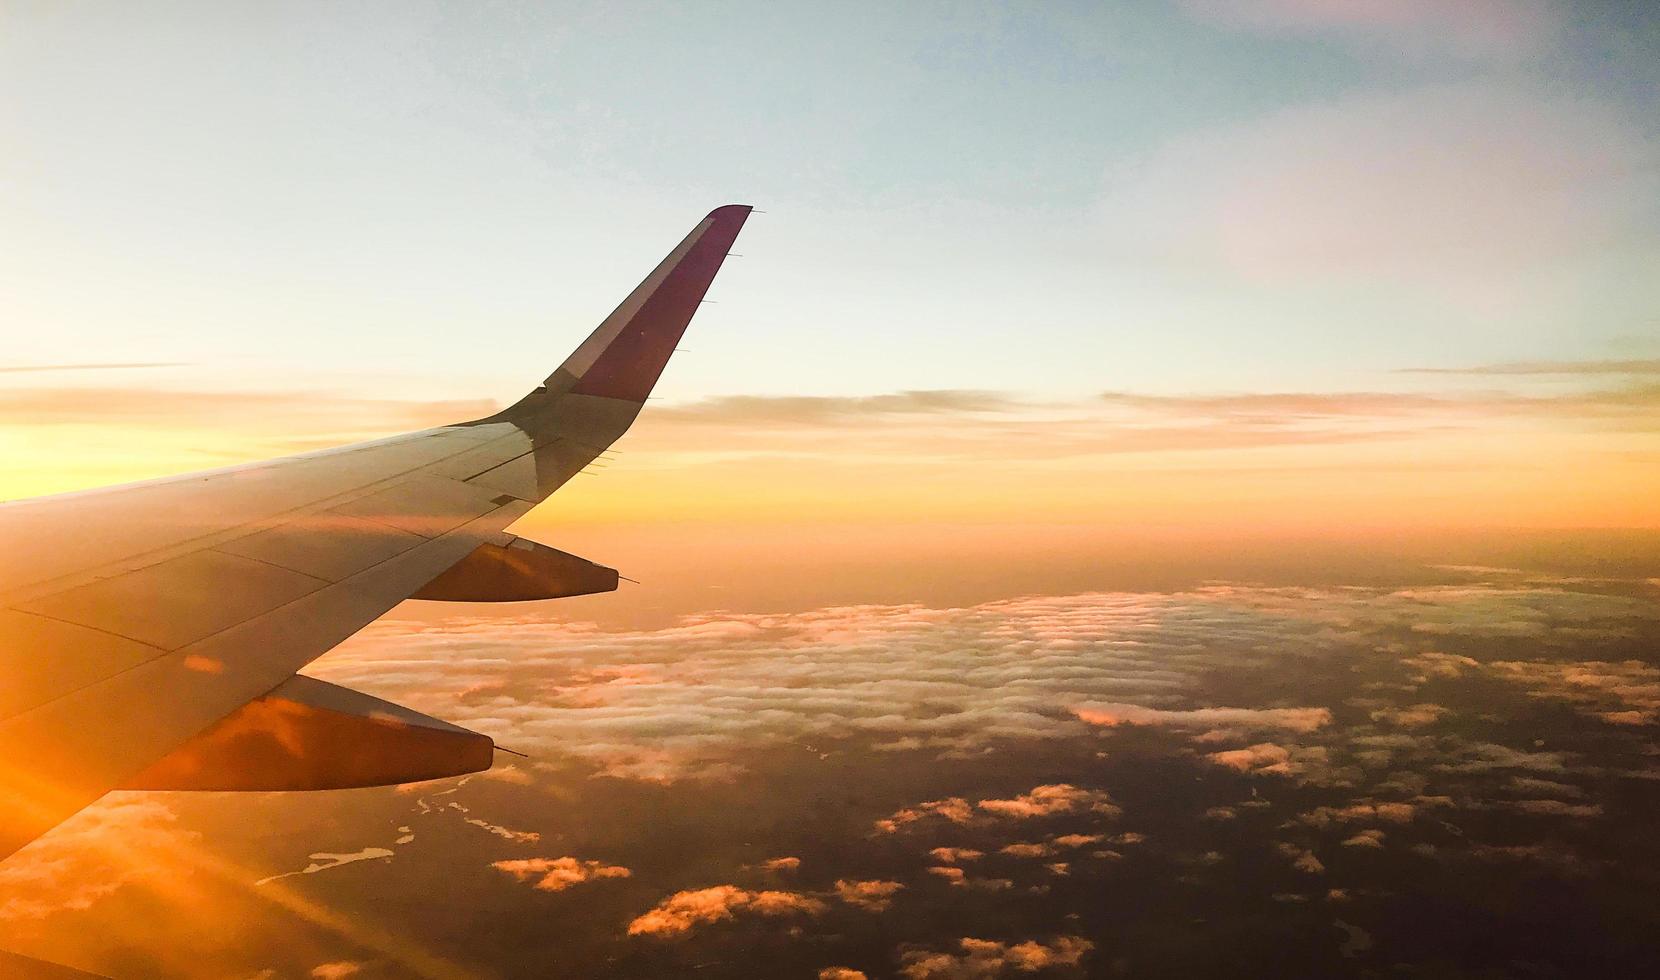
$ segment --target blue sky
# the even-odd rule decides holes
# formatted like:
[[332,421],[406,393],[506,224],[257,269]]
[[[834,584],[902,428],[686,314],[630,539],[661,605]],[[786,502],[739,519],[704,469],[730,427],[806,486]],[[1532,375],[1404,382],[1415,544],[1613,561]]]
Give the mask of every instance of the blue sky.
[[142,383],[186,387],[308,388],[439,398],[509,397],[556,363],[708,207],[734,200],[761,207],[661,393],[672,400],[736,393],[865,394],[908,389],[984,388],[1036,393],[1363,390],[1422,384],[1393,369],[1526,360],[1641,357],[1660,353],[1655,223],[1660,27],[1639,5],[1268,0],[1185,0],[1114,5],[517,4],[5,3],[0,48],[0,296],[14,362],[181,361],[189,366],[146,374]]

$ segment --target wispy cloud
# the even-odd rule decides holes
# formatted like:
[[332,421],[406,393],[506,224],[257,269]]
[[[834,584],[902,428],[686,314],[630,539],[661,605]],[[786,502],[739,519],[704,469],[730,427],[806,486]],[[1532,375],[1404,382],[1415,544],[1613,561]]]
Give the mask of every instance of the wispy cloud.
[[1609,375],[1621,376],[1660,375],[1660,359],[1627,359],[1623,360],[1568,360],[1511,362],[1463,367],[1417,367],[1400,369],[1402,373],[1442,375],[1546,376]]
[[756,426],[838,425],[861,420],[875,422],[899,416],[926,416],[1008,412],[1022,408],[1026,404],[1010,394],[991,391],[946,389],[907,391],[881,395],[850,397],[779,396],[721,396],[683,405],[654,407],[653,414],[663,421],[690,424]]
[[196,832],[178,827],[176,813],[159,801],[135,794],[117,794],[79,813],[49,835],[39,839],[0,866],[0,922],[37,920],[69,911],[86,910],[129,884],[164,881],[176,869],[168,854],[198,836]]
[[1319,37],[1414,56],[1434,54],[1469,59],[1508,62],[1539,53],[1559,34],[1563,20],[1562,8],[1546,0],[1177,0],[1179,6],[1194,18],[1211,24],[1269,35]]
[[[695,616],[663,629],[609,631],[581,623],[461,619],[439,626],[396,620],[377,624],[309,669],[326,679],[368,690],[531,748],[540,756],[577,760],[611,777],[665,781],[731,776],[748,751],[801,738],[860,737],[879,745],[906,739],[905,751],[972,754],[1005,739],[1067,739],[1105,730],[1109,719],[1189,730],[1219,766],[1308,778],[1326,771],[1316,752],[1301,740],[1324,738],[1333,705],[1194,702],[1210,671],[1284,664],[1286,657],[1321,648],[1310,627],[1375,643],[1386,633],[1417,637],[1423,646],[1403,654],[1401,681],[1433,671],[1483,669],[1438,650],[1444,637],[1527,638],[1545,643],[1566,624],[1582,631],[1610,623],[1649,622],[1654,609],[1632,598],[1485,586],[1343,591],[1214,586],[1181,595],[1093,594],[1013,599],[948,610],[915,605],[839,607],[792,614],[725,613]],[[982,799],[948,795],[904,807],[885,818],[883,831],[915,823],[960,824],[1018,810],[1113,804],[1083,787],[1055,783],[1020,796]],[[1600,672],[1588,669],[1575,689],[1600,694],[1594,710],[1647,710],[1653,681],[1631,670],[1606,689],[1588,686]],[[1382,720],[1416,724],[1430,702],[1412,690]]]
[[402,428],[462,422],[487,415],[496,410],[495,402],[484,400],[430,402],[359,398],[321,392],[195,391],[143,388],[79,387],[75,388],[31,388],[0,391],[0,424],[21,425],[104,424],[159,424],[200,426],[205,418],[232,423],[240,427],[290,425],[302,431],[323,422],[334,429],[384,427],[396,432]]
[[0,374],[114,370],[153,369],[190,366],[184,362],[116,362],[102,363],[81,363],[25,365],[8,366],[0,365]]
[[[1279,288],[1385,282],[1421,291],[1447,306],[1490,320],[1521,311],[1542,297],[1517,281],[1524,273],[1599,246],[1633,221],[1621,193],[1634,174],[1651,165],[1652,147],[1611,107],[1509,85],[1468,83],[1343,97],[1333,101],[1286,108],[1259,119],[1177,137],[1143,160],[1111,174],[1103,210],[1127,254]],[[1422,9],[1462,9],[1471,5],[1426,2]],[[1325,4],[1296,5],[1311,12]]]
[[1139,705],[1106,703],[1084,703],[1073,708],[1079,719],[1089,724],[1106,726],[1127,725],[1147,725],[1206,729],[1233,728],[1245,730],[1281,728],[1301,732],[1311,732],[1331,722],[1331,712],[1325,708],[1299,708],[1245,709],[1222,707],[1187,710],[1162,710]]

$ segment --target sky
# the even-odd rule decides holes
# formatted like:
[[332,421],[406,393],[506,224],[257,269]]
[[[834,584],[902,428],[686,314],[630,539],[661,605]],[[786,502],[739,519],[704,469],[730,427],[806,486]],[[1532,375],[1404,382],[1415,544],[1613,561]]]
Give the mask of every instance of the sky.
[[771,522],[918,527],[946,522],[1322,534],[1341,528],[1653,527],[1660,336],[1656,234],[1660,25],[1641,5],[1484,0],[1426,3],[1182,0],[1118,5],[874,4],[853,15],[800,5],[460,4],[6,4],[0,44],[0,299],[9,340],[0,381],[0,497],[13,499],[266,457],[480,415],[536,384],[709,207],[735,200],[760,207],[617,467],[534,518],[562,526]]
[[0,1],[0,502],[236,464],[486,416],[540,382],[707,211],[728,202],[757,207],[651,401],[610,462],[577,477],[513,529],[636,578],[614,594],[499,608],[409,601],[306,671],[465,725],[529,756],[464,779],[327,794],[114,794],[0,865],[0,947],[126,978],[755,977],[758,966],[819,980],[1272,975],[1642,975],[1659,969],[1652,825],[1660,768],[1660,114],[1660,15],[1640,3],[1515,0],[1143,0],[1131,3],[189,3]]

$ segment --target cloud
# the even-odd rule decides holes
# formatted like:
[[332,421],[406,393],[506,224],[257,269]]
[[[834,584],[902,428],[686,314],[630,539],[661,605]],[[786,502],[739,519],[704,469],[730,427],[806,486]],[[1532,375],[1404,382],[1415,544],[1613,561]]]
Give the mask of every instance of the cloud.
[[1015,973],[1032,973],[1053,968],[1078,966],[1094,947],[1093,942],[1077,936],[1058,936],[1046,943],[1030,940],[1016,944],[966,937],[958,941],[958,952],[935,952],[924,950],[908,950],[902,954],[900,975],[910,980],[978,980],[1005,976]]
[[0,864],[0,922],[38,921],[65,912],[84,911],[129,885],[161,883],[191,873],[172,857],[200,835],[179,829],[174,811],[156,800],[136,794],[115,794],[76,815]]
[[1017,858],[1040,858],[1052,856],[1062,850],[1078,848],[1102,842],[1106,836],[1099,834],[1069,834],[1055,837],[1046,842],[1015,842],[1002,847],[998,853]]
[[1475,60],[1511,61],[1539,53],[1558,37],[1563,24],[1560,8],[1547,0],[1177,0],[1178,6],[1197,21],[1272,36],[1328,38],[1367,48],[1415,56],[1435,54]]
[[[1030,598],[944,611],[917,606],[849,607],[783,615],[742,614],[690,617],[672,628],[608,633],[588,625],[538,621],[456,620],[441,626],[392,621],[375,625],[314,666],[310,672],[347,685],[359,685],[546,756],[580,758],[619,778],[669,780],[728,773],[735,750],[812,736],[863,736],[878,742],[915,738],[916,752],[972,751],[1003,739],[1071,737],[1088,730],[1067,708],[1080,702],[1177,703],[1212,656],[1188,641],[1214,628],[1158,599],[1100,596],[1088,598]],[[963,821],[972,804],[945,798],[891,816],[895,827],[925,816]]]
[[1306,874],[1322,874],[1326,870],[1324,865],[1311,850],[1291,844],[1282,842],[1276,845],[1276,850],[1283,856],[1289,859],[1293,869]]
[[[1450,385],[1443,391],[1289,391],[1162,393],[1110,391],[1078,401],[1035,401],[1012,394],[987,392],[909,392],[849,399],[766,396],[704,400],[654,409],[630,438],[631,452],[649,453],[656,467],[696,469],[856,460],[907,468],[941,466],[986,459],[1065,460],[1133,454],[1390,442],[1439,434],[1448,426],[1475,427],[1510,419],[1650,420],[1660,413],[1660,393],[1637,376],[1610,373],[1604,390],[1562,391],[1559,386],[1529,394]],[[769,475],[746,471],[746,479]]]
[[563,891],[587,881],[611,878],[626,878],[631,876],[630,869],[593,860],[582,860],[569,856],[553,859],[541,858],[494,861],[492,867],[511,875],[519,882],[537,878],[534,887],[539,890],[553,892]]
[[1377,821],[1404,824],[1414,820],[1418,810],[1418,804],[1402,802],[1375,802],[1364,800],[1341,807],[1321,806],[1298,816],[1298,821],[1311,826],[1323,828],[1334,823],[1345,823],[1361,821]]
[[1382,708],[1370,712],[1370,718],[1398,728],[1422,728],[1433,724],[1451,712],[1446,708],[1437,704],[1422,703],[1398,708]]
[[1553,799],[1526,799],[1528,800],[1506,801],[1499,806],[1528,814],[1582,818],[1597,817],[1603,815],[1603,807],[1599,804],[1575,804]]
[[1485,314],[1503,314],[1536,297],[1512,282],[1517,274],[1600,245],[1627,225],[1626,186],[1649,153],[1625,122],[1604,106],[1509,86],[1468,84],[1345,97],[1329,103],[1289,108],[1256,120],[1177,138],[1132,168],[1112,174],[1104,209],[1125,247],[1172,262],[1273,286],[1389,281],[1418,287]]
[[979,802],[979,808],[998,816],[1019,819],[1088,812],[1117,817],[1122,812],[1105,791],[1084,789],[1070,784],[1048,784],[1034,787],[1031,791],[1013,799],[986,799]]
[[[523,747],[548,764],[575,764],[610,778],[666,781],[731,777],[752,753],[779,744],[848,739],[871,745],[911,739],[907,753],[976,753],[1009,741],[1075,739],[1112,730],[1080,720],[1079,709],[1175,726],[1234,725],[1212,730],[1243,743],[1216,745],[1208,761],[1242,771],[1325,779],[1330,761],[1319,742],[1333,731],[1325,708],[1243,703],[1217,708],[1203,686],[1214,670],[1279,669],[1289,658],[1320,655],[1335,643],[1382,643],[1408,633],[1417,639],[1399,654],[1408,676],[1439,677],[1484,670],[1473,659],[1436,651],[1453,637],[1529,638],[1545,644],[1567,639],[1561,628],[1659,620],[1651,604],[1627,597],[1479,585],[1421,589],[1306,590],[1217,585],[1179,594],[1097,594],[1013,599],[951,609],[906,605],[839,607],[787,614],[725,613],[694,616],[662,629],[608,631],[591,624],[524,618],[378,622],[307,670],[324,679],[369,691]],[[1573,684],[1551,680],[1551,689],[1589,697],[1587,711],[1645,710],[1652,678],[1637,669],[1588,666]],[[943,797],[896,809],[876,829],[889,833],[923,820],[962,824],[997,810],[963,797]],[[1543,684],[1554,672],[1503,669],[1520,683]],[[1599,686],[1589,679],[1613,672],[1622,683]],[[1251,725],[1268,726],[1274,738],[1250,738]]]
[[817,975],[817,980],[868,980],[866,974],[861,971],[846,967],[834,966],[821,969]]
[[1402,663],[1418,670],[1422,675],[1415,679],[1421,684],[1430,677],[1447,678],[1459,678],[1469,671],[1480,668],[1480,663],[1472,658],[1466,656],[1454,655],[1433,651],[1426,651],[1403,659]]
[[925,802],[899,810],[887,818],[877,821],[876,826],[879,831],[886,833],[892,833],[905,826],[932,816],[940,817],[952,823],[965,824],[973,818],[973,810],[966,800],[955,797]]
[[1325,708],[1294,708],[1248,709],[1219,707],[1184,710],[1165,710],[1130,704],[1088,703],[1074,707],[1074,713],[1083,721],[1091,725],[1113,726],[1125,724],[1174,727],[1257,729],[1281,729],[1305,733],[1312,732],[1331,722],[1331,712]]
[[1513,776],[1507,785],[1518,792],[1542,796],[1565,797],[1571,799],[1579,799],[1585,797],[1585,791],[1576,785],[1525,776]]
[[77,363],[7,366],[0,366],[0,373],[12,374],[17,373],[39,373],[69,371],[87,371],[167,368],[189,366],[181,362],[110,362],[108,363]]
[[421,428],[460,422],[490,415],[498,408],[493,401],[481,400],[423,402],[349,397],[322,392],[194,391],[145,388],[22,388],[0,391],[0,424],[48,425],[118,423],[129,425],[197,426],[205,419],[234,418],[243,426],[316,428],[325,423],[330,431]]
[[881,912],[887,910],[892,904],[893,896],[903,889],[904,885],[896,881],[878,880],[856,880],[838,879],[834,886],[837,897],[847,904],[873,912]]
[[721,885],[703,889],[678,892],[630,922],[627,931],[629,935],[677,936],[686,934],[698,926],[733,919],[736,913],[766,917],[817,915],[825,910],[825,904],[816,898],[785,891],[749,891],[733,885]]
[[[1504,419],[1572,419],[1587,423],[1602,421],[1646,421],[1660,414],[1660,385],[1632,382],[1610,387],[1538,393],[1491,391],[1455,391],[1432,394],[1365,392],[1300,393],[1276,392],[1225,394],[1163,395],[1105,392],[1098,397],[1108,405],[1185,420],[1210,420],[1215,436],[1235,435],[1242,440],[1253,434],[1270,439],[1277,433],[1289,440],[1299,436],[1340,440],[1346,433],[1355,440],[1383,435],[1404,436],[1406,431],[1382,432],[1365,426],[1392,419],[1419,427],[1458,425],[1467,427]],[[1175,445],[1175,432],[1155,429],[1151,433],[1163,432]]]
[[746,396],[741,399],[714,399],[654,410],[631,441],[637,451],[649,450],[659,465],[734,465],[747,460],[841,460],[856,458],[917,466],[988,458],[1069,459],[1081,456],[1353,441],[1377,437],[1348,426],[1342,431],[1311,431],[1287,427],[1268,429],[1239,426],[1230,420],[1200,419],[1189,425],[1172,424],[1170,418],[1126,418],[1123,409],[1134,407],[1094,401],[1037,403],[1007,393],[913,392],[854,399],[798,399],[787,396]]
[[1617,725],[1651,724],[1660,716],[1660,670],[1641,661],[1498,661],[1488,666],[1495,675],[1528,688],[1533,697],[1564,701],[1580,707],[1583,713]]
[[1258,743],[1246,748],[1211,753],[1207,757],[1211,762],[1242,772],[1288,775],[1297,771],[1291,760],[1291,750],[1273,743]]
[[[1035,787],[1027,793],[1010,799],[984,798],[974,805],[959,797],[931,801],[903,808],[874,824],[880,833],[895,833],[900,829],[931,817],[936,817],[961,826],[971,823],[978,817],[993,819],[1025,819],[1068,814],[1091,813],[1115,817],[1122,812],[1107,793],[1066,784],[1048,784]],[[962,860],[980,857],[980,852],[941,847],[936,853],[947,856],[941,860]]]
[[1570,849],[1541,844],[1507,845],[1473,844],[1466,851],[1452,856],[1457,857],[1467,856],[1480,861],[1498,863],[1529,862],[1546,866],[1566,875],[1585,875],[1591,873],[1591,865]]
[[[1176,595],[1048,597],[944,609],[909,606],[848,607],[793,614],[706,614],[664,629],[618,630],[539,620],[547,611],[507,611],[504,625],[392,626],[330,667],[365,678],[370,689],[444,716],[460,705],[467,721],[536,751],[534,784],[472,782],[476,811],[496,819],[586,805],[558,820],[576,855],[601,853],[642,873],[606,815],[637,812],[641,800],[730,801],[760,786],[778,806],[812,798],[836,770],[869,762],[870,746],[906,736],[919,742],[882,783],[871,785],[840,823],[856,835],[885,815],[901,834],[849,849],[816,845],[803,866],[783,841],[758,838],[711,806],[714,850],[694,861],[699,878],[675,878],[643,899],[618,866],[519,846],[462,825],[460,782],[424,790],[428,848],[447,834],[474,850],[486,884],[508,898],[561,889],[608,906],[627,898],[605,941],[617,942],[635,915],[634,937],[693,935],[721,943],[756,930],[841,936],[890,901],[899,910],[942,904],[963,910],[1043,909],[1121,878],[1206,879],[1209,861],[1244,872],[1263,863],[1304,886],[1290,889],[1317,901],[1327,852],[1331,882],[1370,902],[1381,892],[1372,856],[1434,840],[1444,861],[1480,846],[1591,838],[1619,826],[1606,772],[1582,768],[1573,730],[1636,755],[1646,736],[1550,712],[1564,727],[1511,726],[1505,711],[1529,705],[1535,676],[1458,654],[1542,666],[1536,683],[1604,696],[1647,681],[1620,659],[1643,648],[1655,621],[1638,619],[1652,599],[1493,587],[1284,589],[1221,585]],[[912,935],[916,952],[1020,974],[998,956],[969,957],[956,938],[974,932],[1010,947],[1069,927],[1059,916],[960,928]],[[643,747],[659,750],[676,779],[705,766],[757,766],[735,786],[642,787],[590,776]],[[1425,704],[1425,694],[1397,683],[1445,669],[1430,680],[1437,701],[1459,710],[1433,734],[1380,729],[1367,714]],[[1346,771],[1347,791],[1251,785],[1233,775],[1283,764],[1300,776]],[[1190,788],[1176,812],[1135,788],[1148,766]],[[1087,725],[1074,710],[1085,704],[1156,721],[1137,730]],[[809,963],[877,963],[830,940]],[[1119,834],[1118,803],[1153,842]],[[1312,695],[1333,705],[1329,718],[1299,713]],[[704,876],[711,855],[746,877]],[[1214,805],[1235,816],[1227,825],[1198,819]],[[1276,854],[1260,833],[1273,826],[1288,845]],[[350,869],[381,878],[397,870],[369,863]],[[1622,624],[1637,632],[1626,638],[1591,638]],[[1356,753],[1383,753],[1383,762],[1352,765]],[[870,865],[871,847],[899,863]],[[1569,658],[1580,649],[1633,652]],[[1128,693],[1077,695],[1080,690],[1114,687]],[[812,873],[773,879],[765,868]],[[1584,710],[1610,710],[1620,701],[1594,701]],[[683,886],[735,882],[671,895]],[[1105,954],[1082,965],[1106,971]],[[1006,733],[978,742],[980,729]],[[1221,743],[1194,738],[1218,730]]]
[[528,786],[534,784],[535,777],[517,766],[509,764],[500,766],[475,774],[477,778],[519,786]]
[[1030,843],[1018,842],[1007,845],[1000,849],[1000,853],[1013,857],[1030,858],[1045,857],[1053,853],[1053,846],[1047,843]]
[[311,970],[310,975],[315,980],[343,980],[348,977],[357,976],[362,970],[362,964],[354,961],[337,961],[318,965]]
[[895,416],[918,416],[1002,413],[1027,407],[1021,400],[1003,393],[979,390],[915,390],[881,395],[844,397],[796,396],[722,396],[686,404],[653,408],[654,421],[671,425],[766,426],[843,426],[852,423],[884,424]]
[[1433,768],[1447,772],[1481,773],[1517,769],[1539,773],[1563,773],[1568,772],[1571,753],[1552,751],[1531,752],[1493,743],[1474,743],[1460,746],[1456,750],[1457,761],[1438,763]]
[[1423,367],[1401,369],[1403,373],[1430,374],[1512,376],[1541,376],[1612,375],[1621,376],[1660,375],[1660,359],[1629,359],[1625,360],[1574,360],[1511,362],[1459,368]]
[[1380,392],[1276,392],[1158,395],[1106,390],[1097,397],[1108,405],[1179,416],[1244,419],[1259,423],[1288,424],[1301,420],[1349,417],[1381,417],[1431,413],[1446,414],[1465,407],[1486,408],[1485,404],[1438,395]]

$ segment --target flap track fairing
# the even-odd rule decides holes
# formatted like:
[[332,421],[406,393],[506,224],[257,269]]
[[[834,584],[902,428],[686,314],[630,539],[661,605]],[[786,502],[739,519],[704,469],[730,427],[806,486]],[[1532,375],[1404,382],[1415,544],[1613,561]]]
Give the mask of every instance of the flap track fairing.
[[504,543],[485,543],[411,596],[416,599],[464,602],[505,602],[541,600],[616,591],[620,575],[616,570],[535,542],[508,535]]
[[494,745],[490,738],[369,695],[297,674],[269,694],[252,701],[151,766],[121,788],[152,790],[284,791],[351,788],[405,783],[460,775],[487,769],[492,764]]

